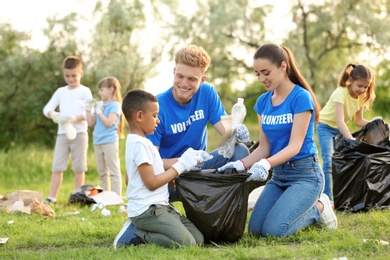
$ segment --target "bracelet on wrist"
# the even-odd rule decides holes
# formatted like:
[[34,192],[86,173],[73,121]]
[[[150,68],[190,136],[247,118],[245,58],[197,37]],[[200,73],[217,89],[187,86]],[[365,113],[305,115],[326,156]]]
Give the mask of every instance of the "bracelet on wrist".
[[244,170],[247,170],[247,168],[243,160],[240,160],[244,167]]

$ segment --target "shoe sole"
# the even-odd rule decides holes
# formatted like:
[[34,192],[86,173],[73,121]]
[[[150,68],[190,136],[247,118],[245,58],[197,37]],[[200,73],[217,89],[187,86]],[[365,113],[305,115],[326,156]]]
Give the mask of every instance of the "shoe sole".
[[116,250],[117,248],[117,243],[118,241],[126,231],[131,224],[132,223],[130,219],[128,218],[121,230],[116,237],[113,243],[113,246]]

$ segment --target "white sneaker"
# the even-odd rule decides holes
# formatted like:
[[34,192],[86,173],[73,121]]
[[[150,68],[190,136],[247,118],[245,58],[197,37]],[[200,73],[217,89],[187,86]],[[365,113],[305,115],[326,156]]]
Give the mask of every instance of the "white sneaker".
[[327,228],[332,229],[336,229],[337,227],[337,219],[335,214],[332,208],[332,206],[329,198],[326,194],[322,193],[319,199],[319,200],[323,205],[324,208],[322,213],[321,214],[319,222],[327,227]]

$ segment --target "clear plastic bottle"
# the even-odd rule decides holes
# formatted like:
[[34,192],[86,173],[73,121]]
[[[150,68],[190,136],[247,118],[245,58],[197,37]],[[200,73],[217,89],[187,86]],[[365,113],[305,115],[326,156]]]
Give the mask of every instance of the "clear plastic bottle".
[[226,142],[223,146],[218,149],[218,153],[226,158],[231,158],[232,154],[233,156],[236,140],[236,132],[238,125],[242,124],[243,121],[246,115],[246,108],[244,104],[244,99],[242,98],[238,98],[238,102],[233,105],[231,112],[232,117],[231,128],[232,135],[231,136]]
[[237,103],[234,104],[231,110],[232,120],[232,130],[235,129],[233,130],[237,129],[238,125],[242,124],[243,121],[246,115],[246,108],[244,104],[244,99],[239,97]]

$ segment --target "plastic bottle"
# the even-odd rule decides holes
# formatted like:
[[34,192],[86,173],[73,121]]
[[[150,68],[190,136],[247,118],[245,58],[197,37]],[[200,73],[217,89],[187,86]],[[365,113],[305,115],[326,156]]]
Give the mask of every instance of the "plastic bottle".
[[244,99],[239,97],[237,103],[234,104],[231,110],[232,120],[232,130],[235,129],[233,130],[237,129],[238,125],[242,124],[243,121],[246,115],[246,108],[244,104]]
[[242,124],[243,121],[246,115],[246,108],[244,104],[244,99],[239,97],[237,103],[234,104],[231,111],[232,118],[231,127],[232,134],[231,136],[226,142],[223,146],[218,149],[218,154],[222,155],[226,158],[231,158],[232,154],[233,156],[236,140],[236,132],[238,125]]

